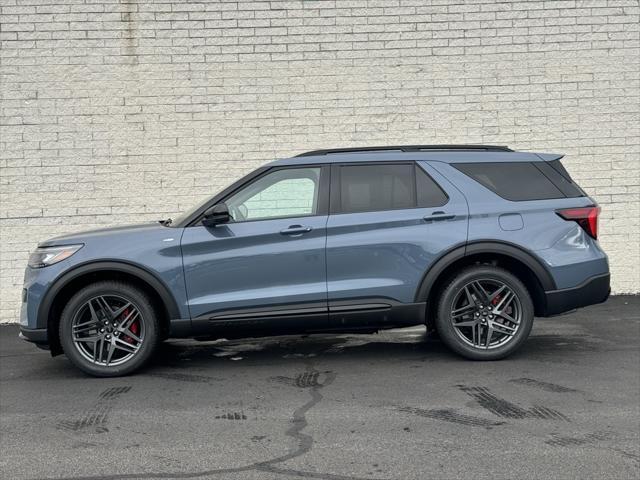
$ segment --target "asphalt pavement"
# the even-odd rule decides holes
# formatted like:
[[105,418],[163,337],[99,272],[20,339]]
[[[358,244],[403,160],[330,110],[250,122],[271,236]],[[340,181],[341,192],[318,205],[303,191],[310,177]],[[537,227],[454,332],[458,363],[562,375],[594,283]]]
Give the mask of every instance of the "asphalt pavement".
[[469,362],[450,353],[438,339],[426,338],[422,328],[387,331],[379,334],[296,336],[218,342],[172,341],[165,343],[152,364],[139,373],[125,378],[95,379],[80,373],[64,356],[54,357],[17,338],[17,326],[0,326],[0,476],[6,479],[199,478],[232,479],[484,479],[521,478],[640,479],[640,297],[612,297],[607,303],[555,318],[537,319],[527,344],[511,358],[496,362]]

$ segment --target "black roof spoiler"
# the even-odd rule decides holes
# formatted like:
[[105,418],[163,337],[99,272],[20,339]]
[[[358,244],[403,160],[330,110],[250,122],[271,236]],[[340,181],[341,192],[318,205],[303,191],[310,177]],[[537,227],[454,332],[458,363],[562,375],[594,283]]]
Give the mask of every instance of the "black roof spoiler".
[[548,162],[562,159],[565,155],[565,154],[544,153],[536,153],[536,155],[542,159],[544,161]]

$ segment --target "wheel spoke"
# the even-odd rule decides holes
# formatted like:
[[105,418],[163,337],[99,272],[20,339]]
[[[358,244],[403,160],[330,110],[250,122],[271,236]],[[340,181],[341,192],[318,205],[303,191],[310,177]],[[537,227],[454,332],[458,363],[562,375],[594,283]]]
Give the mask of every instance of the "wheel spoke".
[[493,335],[493,327],[491,323],[487,325],[487,335],[486,339],[485,348],[488,349],[490,345],[491,339]]
[[512,327],[496,322],[492,322],[491,324],[492,328],[496,330],[499,333],[507,335],[512,336],[515,334],[516,328]]
[[482,338],[482,324],[478,321],[476,327],[473,328],[473,344],[476,346],[481,346]]
[[139,348],[139,346],[134,346],[118,338],[115,338],[113,345],[116,348],[125,351],[129,353],[136,353]]
[[503,284],[503,285],[493,292],[489,298],[489,302],[492,303],[506,288],[507,290],[507,286]]
[[516,325],[517,325],[520,323],[519,321],[508,314],[504,312],[501,312],[498,316],[505,320],[506,320]]
[[509,290],[500,300],[498,304],[493,308],[493,313],[496,314],[500,315],[501,312],[508,306],[511,301],[515,296],[513,292]]
[[473,305],[467,305],[454,310],[453,310],[451,315],[452,319],[455,319],[459,317],[463,317],[471,313],[475,310],[475,306]]
[[478,340],[480,332],[480,322],[474,322],[474,323],[471,327],[471,341],[474,345],[478,345]]
[[474,327],[478,324],[477,320],[471,320],[469,321],[465,321],[454,323],[454,326],[458,328],[463,327]]
[[106,366],[108,366],[111,360],[113,354],[115,350],[114,342],[113,340],[109,343],[108,348],[108,352],[106,362]]
[[482,302],[487,302],[489,297],[486,291],[479,281],[475,281],[471,283],[471,285],[472,289],[478,300]]
[[105,315],[106,316],[110,318],[114,317],[113,316],[113,311],[112,309],[106,300],[103,296],[98,296],[100,297],[96,297],[96,302],[100,305],[101,309]]
[[120,307],[114,311],[112,313],[112,318],[115,319],[121,314],[129,307],[131,306],[131,302],[127,302],[124,306]]
[[131,338],[137,342],[139,343],[142,341],[140,337],[139,337],[135,334],[129,329],[125,329],[124,331],[123,329],[123,334]]
[[98,322],[99,320],[99,319],[95,310],[92,303],[92,300],[90,300],[87,304],[90,311],[91,317],[93,321]]
[[73,331],[74,335],[80,334],[81,333],[85,333],[95,329],[98,329],[98,322],[94,322],[92,321],[82,324],[73,326]]
[[98,336],[92,336],[90,337],[81,337],[73,338],[73,341],[79,343],[84,343],[82,342],[91,343],[95,343],[102,337]]
[[101,362],[104,339],[102,337],[95,343],[94,348],[94,352],[93,356],[94,358],[94,363],[98,363]]
[[473,296],[468,287],[469,286],[465,286],[464,289],[465,294],[467,298],[468,302],[470,306],[474,306],[476,305],[476,301]]
[[138,316],[138,311],[134,309],[127,316],[122,322],[119,328],[120,331],[124,331],[124,330],[128,329],[133,322]]
[[93,319],[92,317],[92,319],[86,322],[76,324],[72,327],[75,329],[89,325],[99,324],[98,323],[100,322],[96,319]]

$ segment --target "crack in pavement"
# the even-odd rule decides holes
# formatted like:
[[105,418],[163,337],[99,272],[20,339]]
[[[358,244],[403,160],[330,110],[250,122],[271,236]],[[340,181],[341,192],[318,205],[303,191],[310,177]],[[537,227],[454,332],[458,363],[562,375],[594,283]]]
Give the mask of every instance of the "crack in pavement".
[[[322,480],[377,480],[370,477],[360,477],[292,469],[276,466],[279,464],[308,453],[312,448],[314,441],[313,436],[302,432],[308,425],[306,414],[324,398],[319,391],[333,382],[336,376],[333,372],[325,372],[325,380],[322,384],[315,382],[309,390],[311,399],[293,412],[291,427],[286,430],[285,435],[297,440],[297,446],[288,453],[265,461],[256,462],[247,466],[206,470],[198,472],[182,473],[140,473],[65,477],[61,480],[99,480],[134,479],[165,478],[184,479],[226,474],[240,473],[254,470],[269,473],[306,478],[310,478]],[[320,373],[308,363],[307,373],[316,377]]]

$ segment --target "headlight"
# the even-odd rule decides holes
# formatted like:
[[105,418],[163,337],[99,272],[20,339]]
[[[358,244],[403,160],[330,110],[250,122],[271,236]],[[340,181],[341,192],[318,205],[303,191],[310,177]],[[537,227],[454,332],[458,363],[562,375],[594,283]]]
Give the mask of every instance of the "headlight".
[[70,257],[84,246],[80,244],[78,245],[52,246],[53,247],[38,247],[29,257],[28,265],[33,268],[41,268],[52,265]]

